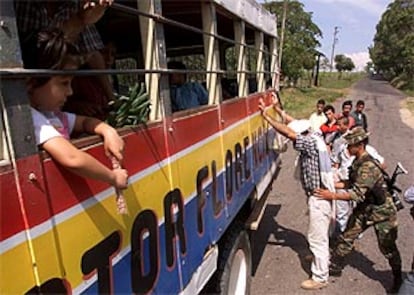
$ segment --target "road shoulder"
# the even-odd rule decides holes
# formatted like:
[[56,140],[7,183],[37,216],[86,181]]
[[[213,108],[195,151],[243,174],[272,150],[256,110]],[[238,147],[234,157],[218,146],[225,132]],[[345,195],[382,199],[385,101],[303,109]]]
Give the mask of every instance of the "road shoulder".
[[407,106],[408,102],[410,102],[414,101],[414,97],[407,97],[407,98],[403,100],[400,104],[400,115],[402,122],[411,128],[414,129],[414,115],[409,109]]

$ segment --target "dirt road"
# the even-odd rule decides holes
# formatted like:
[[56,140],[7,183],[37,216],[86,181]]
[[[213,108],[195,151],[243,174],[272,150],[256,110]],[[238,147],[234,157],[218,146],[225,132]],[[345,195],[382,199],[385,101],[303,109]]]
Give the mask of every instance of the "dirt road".
[[[319,291],[307,291],[300,289],[301,282],[308,278],[310,264],[303,259],[309,253],[306,240],[307,225],[306,204],[305,196],[299,183],[293,179],[293,165],[295,153],[290,146],[289,151],[282,155],[282,169],[280,174],[273,184],[273,189],[268,200],[268,204],[259,230],[254,236],[254,245],[253,262],[254,274],[251,291],[252,295],[267,294],[385,294],[392,284],[392,275],[387,261],[379,251],[375,235],[372,228],[366,231],[361,239],[357,242],[355,251],[347,257],[348,264],[340,278],[330,278],[328,287]],[[406,188],[414,181],[414,126],[408,127],[402,120],[400,114],[400,103],[404,97],[401,93],[393,88],[383,81],[365,79],[355,84],[347,99],[352,99],[355,104],[358,99],[365,99],[369,128],[371,133],[370,142],[385,158],[388,166],[387,170],[390,174],[399,160],[410,173],[407,175],[401,175],[398,180],[399,187]],[[402,256],[404,273],[410,268],[414,249],[414,223],[409,215],[408,204],[404,210],[399,211],[398,215],[400,227],[399,232],[398,245]],[[339,112],[343,99],[333,104]]]

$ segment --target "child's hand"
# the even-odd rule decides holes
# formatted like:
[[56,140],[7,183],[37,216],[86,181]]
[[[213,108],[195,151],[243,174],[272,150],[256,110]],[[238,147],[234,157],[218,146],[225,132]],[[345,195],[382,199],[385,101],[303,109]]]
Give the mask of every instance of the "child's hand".
[[262,98],[260,99],[259,100],[259,107],[258,105],[260,112],[261,110],[262,115],[264,113],[266,106]]
[[105,131],[104,140],[105,155],[108,157],[114,156],[119,162],[122,162],[123,158],[124,148],[125,145],[123,140],[118,134],[115,129],[111,128],[112,129],[106,132]]
[[116,188],[122,190],[127,188],[128,184],[128,174],[126,169],[123,169],[120,168],[112,170],[113,176],[113,181],[112,185]]

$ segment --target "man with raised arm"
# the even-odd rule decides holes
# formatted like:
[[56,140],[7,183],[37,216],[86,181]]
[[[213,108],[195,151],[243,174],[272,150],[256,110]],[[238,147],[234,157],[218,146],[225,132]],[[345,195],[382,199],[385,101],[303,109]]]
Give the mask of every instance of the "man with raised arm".
[[268,115],[263,100],[260,100],[259,107],[263,117],[274,129],[293,141],[293,148],[299,152],[299,163],[301,170],[301,175],[302,185],[307,197],[309,212],[309,226],[307,239],[314,258],[311,265],[312,277],[302,282],[301,287],[306,290],[314,290],[323,288],[328,285],[329,269],[329,229],[331,213],[331,202],[314,196],[313,192],[322,187],[334,192],[333,176],[331,170],[331,163],[325,143],[318,133],[312,133],[309,120],[296,120],[282,111],[277,103],[274,106],[275,110],[281,115],[285,117],[288,125],[278,122]]

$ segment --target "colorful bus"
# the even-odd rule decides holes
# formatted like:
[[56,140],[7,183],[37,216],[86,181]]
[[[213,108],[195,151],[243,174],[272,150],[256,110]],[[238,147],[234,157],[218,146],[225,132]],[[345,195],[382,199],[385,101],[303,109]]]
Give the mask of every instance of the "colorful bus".
[[[265,207],[267,195],[280,164],[279,154],[272,149],[274,131],[266,125],[258,110],[258,100],[262,98],[269,104],[278,87],[276,18],[253,0],[206,0],[196,1],[156,0],[116,0],[96,25],[102,38],[110,39],[117,48],[115,68],[106,70],[77,70],[74,75],[110,75],[118,79],[118,92],[124,92],[136,82],[143,83],[151,105],[147,123],[117,128],[126,144],[123,166],[129,171],[129,188],[123,192],[129,214],[117,214],[115,190],[106,183],[79,177],[60,167],[47,153],[36,146],[25,79],[33,75],[54,75],[59,71],[29,70],[24,68],[19,40],[19,28],[16,22],[14,0],[0,1],[0,103],[0,220],[0,294],[62,293],[67,294],[139,294],[144,293],[167,294],[195,294],[205,291],[226,294],[249,293],[252,261],[251,232],[257,229]],[[188,79],[200,83],[208,92],[208,104],[173,113],[170,98],[169,75],[174,71],[166,67],[171,60],[185,62]],[[102,140],[96,135],[72,139],[73,144],[109,166],[109,162],[104,153]]]

